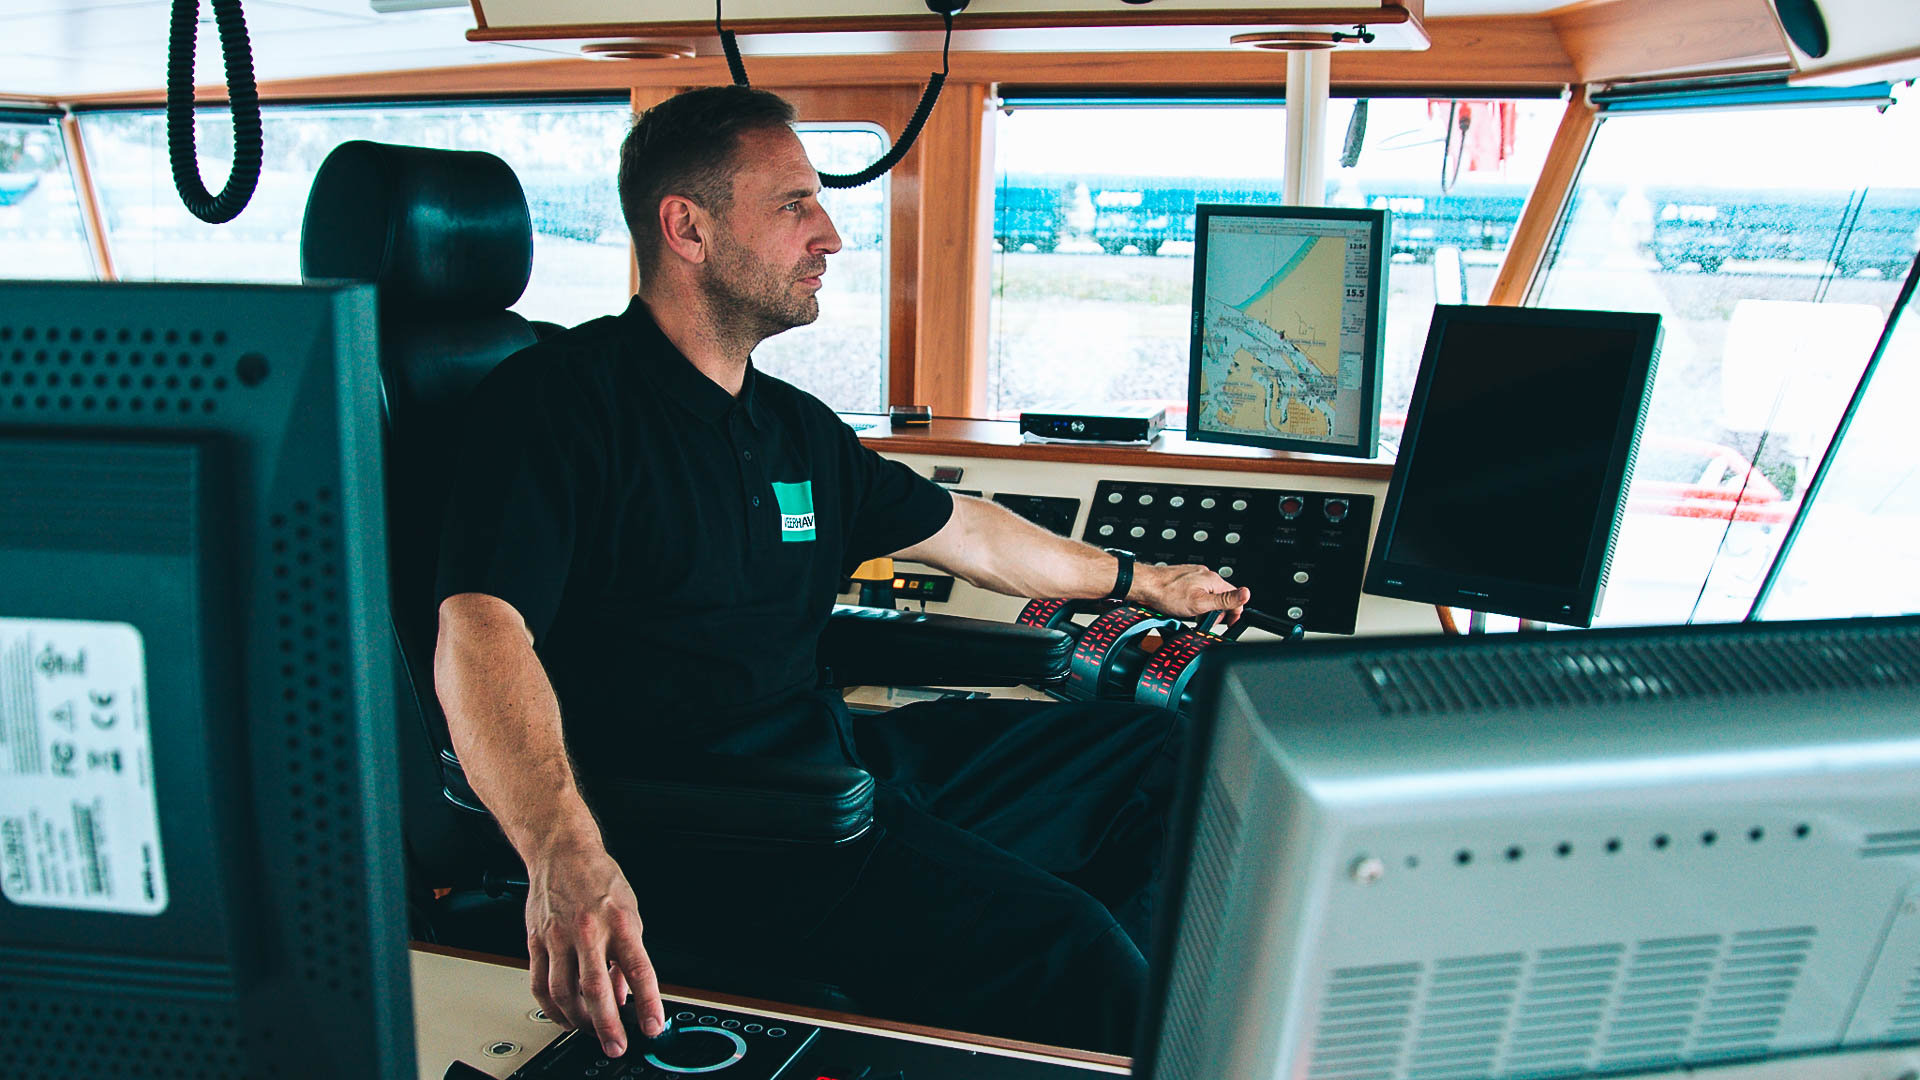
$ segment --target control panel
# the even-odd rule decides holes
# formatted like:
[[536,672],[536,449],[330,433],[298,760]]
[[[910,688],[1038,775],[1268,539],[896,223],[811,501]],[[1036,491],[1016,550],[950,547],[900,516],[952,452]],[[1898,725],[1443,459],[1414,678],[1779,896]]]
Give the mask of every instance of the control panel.
[[998,492],[991,499],[1024,518],[1061,536],[1071,537],[1075,520],[1079,513],[1080,500],[1073,498]]
[[1314,631],[1349,634],[1355,630],[1374,497],[1354,492],[1215,486],[1102,479],[1098,482],[1081,539],[1094,545],[1132,550],[1141,561],[1171,564],[1196,563],[1213,567],[1232,584],[1249,587],[1259,607]]
[[799,1077],[838,1080],[973,1080],[986,1076],[1010,1080],[1070,1080],[1088,1076],[1088,1070],[1068,1064],[1024,1059],[929,1042],[891,1038],[882,1034],[820,1026],[786,1018],[710,1005],[668,1001],[669,1030],[654,1042],[635,1038],[628,1053],[618,1060],[605,1057],[591,1029],[564,1034],[512,1075],[511,1080],[670,1080],[690,1076],[712,1076],[717,1080],[780,1080]]

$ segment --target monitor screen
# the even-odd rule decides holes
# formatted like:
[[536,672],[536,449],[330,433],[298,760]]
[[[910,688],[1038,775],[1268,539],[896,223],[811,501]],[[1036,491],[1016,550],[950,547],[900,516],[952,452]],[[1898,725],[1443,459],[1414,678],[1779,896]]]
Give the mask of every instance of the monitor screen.
[[0,289],[0,739],[0,1059],[9,1078],[169,1075],[215,1078],[357,1076],[396,1080],[414,1075],[394,722],[395,687],[388,608],[375,302],[372,288],[12,282]]
[[[1920,1053],[1920,618],[1355,641],[1226,649],[1199,697],[1163,905],[1172,928],[1156,938],[1149,1015],[1134,1075],[1159,1080],[1295,1077],[1310,1080],[1624,1076],[1749,1062],[1773,1066],[1735,1078],[1908,1075]],[[1791,1060],[1847,1052],[1852,1062]]]
[[1366,581],[1367,592],[1566,624],[1589,626],[1596,612],[1646,397],[1651,386],[1661,331],[1657,315],[1522,308],[1440,306],[1435,312]]
[[1198,440],[1368,458],[1377,456],[1388,217],[1385,210],[1199,204],[1197,212],[1189,384],[1188,437]]

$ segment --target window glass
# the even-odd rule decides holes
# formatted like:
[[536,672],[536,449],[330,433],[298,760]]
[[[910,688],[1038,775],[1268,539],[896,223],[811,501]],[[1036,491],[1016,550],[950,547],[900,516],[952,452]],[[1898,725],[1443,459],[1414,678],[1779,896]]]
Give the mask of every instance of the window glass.
[[97,276],[59,130],[53,122],[0,122],[0,278],[92,278]]
[[[763,342],[754,352],[754,362],[760,368],[802,388],[841,412],[883,412],[886,407],[888,275],[888,179],[884,177],[855,189],[824,189],[819,197],[842,239],[842,251],[830,257],[819,294],[820,316],[816,323],[787,331]],[[795,125],[817,170],[845,175],[866,168],[888,149],[887,137],[874,126]]]
[[1393,254],[1387,277],[1389,291],[1383,349],[1382,440],[1391,445],[1399,440],[1435,304],[1486,304],[1526,198],[1538,178],[1565,104],[1551,99],[1473,100],[1378,98],[1369,100],[1335,99],[1328,105],[1327,204],[1390,210]]
[[1285,117],[1279,106],[1019,107],[998,116],[988,402],[995,416],[1050,404],[1084,408],[1128,402],[1178,405],[1184,423],[1189,346],[1194,210],[1196,201],[1278,203],[1282,200]]
[[1912,413],[1920,391],[1920,303],[1910,302],[1903,312],[1859,410],[1853,420],[1762,612],[1767,619],[1817,618],[1920,613],[1920,534],[1920,456],[1914,446]]
[[[616,193],[618,147],[632,116],[625,102],[581,104],[264,108],[264,162],[258,187],[249,206],[229,225],[208,225],[187,213],[174,189],[167,157],[164,114],[150,111],[105,111],[80,114],[117,271],[124,279],[200,279],[292,282],[299,281],[299,232],[307,194],[320,164],[335,145],[355,139],[496,153],[513,168],[525,189],[534,225],[533,279],[514,309],[529,318],[571,325],[623,309],[630,291],[629,244]],[[196,114],[196,141],[203,183],[216,192],[226,183],[232,155],[231,119],[225,109],[207,108]]]
[[[1284,108],[1230,104],[1158,108],[1092,107],[1016,108],[999,119],[989,396],[994,415],[1009,416],[1041,404],[1091,405],[1142,401],[1168,405],[1170,425],[1183,426],[1189,361],[1194,204],[1201,201],[1276,205],[1284,200]],[[1338,98],[1329,106],[1326,203],[1384,208],[1395,213],[1383,380],[1383,437],[1397,440],[1434,302],[1484,302],[1564,106],[1559,101],[1377,99],[1366,102],[1364,127],[1352,130],[1356,100]],[[1351,131],[1360,152],[1343,165]]]
[[1920,240],[1920,109],[1910,100],[1887,107],[1778,108],[1621,115],[1602,121],[1533,302],[1547,306],[1659,312],[1663,317],[1664,349],[1601,621],[1612,624],[1731,620],[1743,618],[1877,338]]

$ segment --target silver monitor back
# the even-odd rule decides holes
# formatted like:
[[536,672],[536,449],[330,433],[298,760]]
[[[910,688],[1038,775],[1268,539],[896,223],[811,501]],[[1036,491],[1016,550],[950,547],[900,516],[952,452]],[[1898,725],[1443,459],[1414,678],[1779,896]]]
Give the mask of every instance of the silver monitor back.
[[1175,927],[1157,958],[1158,1027],[1146,1035],[1139,1072],[1156,1080],[1428,1080],[1616,1075],[1920,1043],[1920,618],[1533,635],[1502,639],[1349,642],[1234,650],[1218,670],[1190,764],[1184,849],[1174,851]]

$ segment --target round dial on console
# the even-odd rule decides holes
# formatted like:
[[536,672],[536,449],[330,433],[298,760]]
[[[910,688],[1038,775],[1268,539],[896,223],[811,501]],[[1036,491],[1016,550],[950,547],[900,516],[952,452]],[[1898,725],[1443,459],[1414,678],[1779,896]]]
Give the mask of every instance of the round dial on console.
[[743,1058],[747,1051],[746,1042],[734,1032],[713,1026],[699,1025],[680,1028],[671,1044],[657,1052],[646,1054],[646,1060],[659,1069],[678,1074],[698,1074],[715,1072],[727,1068]]

